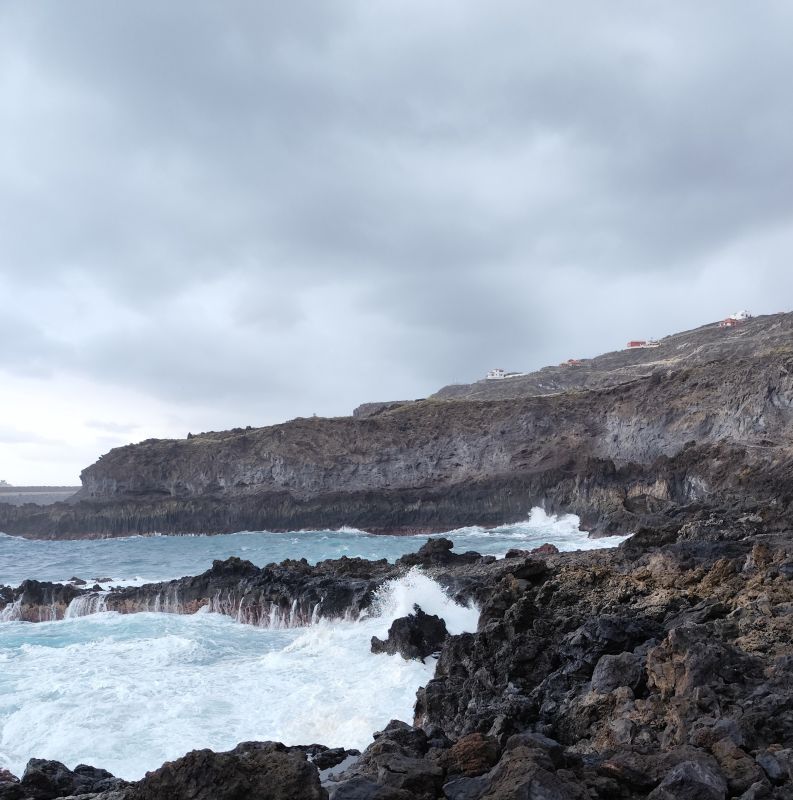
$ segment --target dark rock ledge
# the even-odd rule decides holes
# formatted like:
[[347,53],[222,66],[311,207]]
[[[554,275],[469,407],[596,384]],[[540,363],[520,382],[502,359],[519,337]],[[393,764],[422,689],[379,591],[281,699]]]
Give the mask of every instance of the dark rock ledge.
[[339,800],[551,800],[722,798],[793,800],[793,532],[767,533],[731,518],[693,520],[677,529],[646,529],[618,550],[512,558],[495,564],[479,561],[434,566],[458,592],[477,598],[482,611],[477,632],[445,638],[434,678],[418,692],[413,723],[392,721],[360,756],[314,746],[298,748],[271,743],[242,744],[226,754],[198,750],[160,768],[135,784],[102,787],[85,783],[41,789],[25,776],[21,783],[0,779],[0,800],[73,796],[95,800],[250,800],[321,798]]
[[103,593],[98,586],[86,588],[75,585],[26,580],[16,588],[0,586],[0,611],[10,618],[31,622],[59,620],[68,615],[79,616],[106,610],[128,613],[151,611],[191,614],[202,608],[231,616],[242,622],[266,627],[305,626],[319,619],[358,618],[375,600],[377,589],[388,580],[400,577],[411,567],[420,567],[439,579],[451,593],[463,600],[473,596],[477,587],[485,586],[506,568],[492,557],[471,553],[457,554],[452,552],[452,542],[444,538],[431,539],[415,553],[407,554],[391,565],[384,559],[376,561],[344,557],[310,565],[306,559],[285,561],[260,568],[248,561],[233,557],[223,561],[215,560],[211,568],[200,575],[136,587],[119,587]]

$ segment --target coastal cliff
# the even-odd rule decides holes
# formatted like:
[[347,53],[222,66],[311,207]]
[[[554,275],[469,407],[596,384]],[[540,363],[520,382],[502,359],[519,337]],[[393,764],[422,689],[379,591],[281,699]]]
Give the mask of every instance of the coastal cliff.
[[[599,377],[555,393],[528,393],[505,399],[427,399],[393,407],[370,417],[296,419],[280,425],[201,434],[180,440],[150,440],[112,450],[81,473],[82,489],[72,501],[43,508],[0,506],[0,529],[6,533],[51,538],[149,533],[216,533],[245,529],[268,530],[323,529],[350,525],[374,532],[434,532],[474,524],[491,526],[524,519],[533,506],[579,514],[584,527],[598,533],[625,531],[724,505],[761,517],[767,526],[785,524],[793,509],[789,476],[793,458],[793,314],[756,318],[737,330],[699,329],[643,354],[602,356],[603,366],[587,368]],[[640,359],[633,372],[624,365],[624,358]],[[489,382],[503,387],[519,378]]]

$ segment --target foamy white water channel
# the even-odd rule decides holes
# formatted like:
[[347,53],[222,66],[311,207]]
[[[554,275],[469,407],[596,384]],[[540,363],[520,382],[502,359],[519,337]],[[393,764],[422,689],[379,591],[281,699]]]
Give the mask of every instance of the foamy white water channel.
[[392,718],[411,719],[416,689],[431,677],[434,666],[368,652],[372,635],[385,636],[392,620],[409,612],[416,601],[428,612],[443,615],[452,633],[475,629],[478,610],[455,605],[432,580],[415,572],[385,588],[377,615],[359,622],[321,623],[304,629],[272,630],[241,625],[222,615],[204,613],[188,616],[148,613],[129,615],[105,613],[52,623],[2,623],[0,635],[0,765],[20,775],[30,756],[58,759],[72,767],[81,762],[101,766],[124,778],[138,778],[161,763],[196,748],[229,749],[240,741],[275,739],[291,744],[319,742],[332,746],[366,747],[373,733]]

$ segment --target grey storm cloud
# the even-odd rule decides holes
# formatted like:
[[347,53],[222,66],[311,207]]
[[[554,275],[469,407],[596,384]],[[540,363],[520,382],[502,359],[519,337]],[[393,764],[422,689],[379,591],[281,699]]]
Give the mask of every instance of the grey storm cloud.
[[0,424],[0,444],[7,445],[53,445],[62,444],[62,442],[41,436],[33,432],[18,429],[4,424]]
[[793,285],[788,259],[793,231],[793,109],[786,80],[793,70],[793,7],[784,2],[623,3],[453,2],[152,2],[125,3],[9,0],[0,8],[0,337],[13,345],[0,352],[0,371],[45,375],[54,370],[148,393],[170,403],[206,402],[225,409],[219,420],[272,421],[299,413],[343,413],[364,399],[425,394],[454,379],[471,380],[496,363],[518,369],[618,346],[644,324],[655,334],[702,323],[748,299],[772,312]]
[[112,421],[90,420],[86,420],[86,426],[107,434],[128,434],[135,430],[138,426],[132,423],[120,423]]

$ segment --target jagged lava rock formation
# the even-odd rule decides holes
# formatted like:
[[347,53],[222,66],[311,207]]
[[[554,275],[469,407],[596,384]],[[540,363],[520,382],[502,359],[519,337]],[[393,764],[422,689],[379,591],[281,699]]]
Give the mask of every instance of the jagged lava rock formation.
[[[757,318],[736,329],[706,328],[673,337],[654,350],[606,355],[588,368],[590,377],[550,395],[527,383],[524,394],[506,399],[427,399],[363,418],[299,419],[271,427],[202,434],[182,440],[153,440],[114,449],[81,474],[83,487],[74,502],[44,508],[0,506],[0,531],[42,537],[110,536],[154,532],[170,533],[318,529],[351,525],[374,532],[432,532],[472,524],[495,525],[524,519],[533,505],[580,514],[584,527],[598,533],[632,530],[710,506],[718,494],[718,507],[729,503],[749,514],[759,514],[767,525],[787,525],[793,499],[789,478],[793,456],[793,314]],[[522,378],[491,382],[500,393]]]
[[[236,557],[214,561],[210,569],[199,575],[133,587],[117,587],[105,592],[97,585],[86,589],[79,585],[25,580],[18,587],[0,586],[0,621],[16,620],[30,622],[54,621],[106,611],[123,613],[154,612],[192,614],[202,609],[231,616],[241,623],[273,628],[309,626],[321,619],[358,619],[375,601],[378,588],[388,580],[402,577],[410,568],[419,567],[439,581],[450,594],[463,603],[475,597],[477,587],[488,584],[505,569],[505,562],[497,562],[494,556],[481,556],[477,553],[452,553],[452,541],[432,538],[416,552],[404,556],[391,565],[384,559],[373,561],[345,556],[311,565],[304,559],[269,564],[260,568],[248,561]],[[433,645],[422,657],[438,649]],[[443,637],[433,639],[439,644]]]

